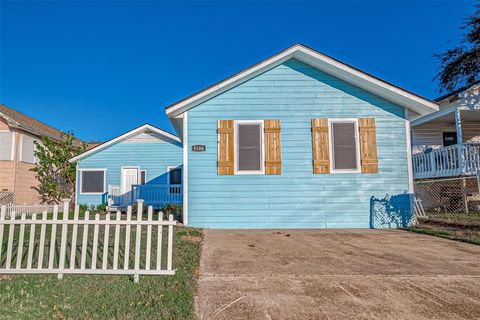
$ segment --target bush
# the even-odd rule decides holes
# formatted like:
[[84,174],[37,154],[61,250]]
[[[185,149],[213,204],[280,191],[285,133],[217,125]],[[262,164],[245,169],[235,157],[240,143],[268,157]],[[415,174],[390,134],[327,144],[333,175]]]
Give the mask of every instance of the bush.
[[164,214],[167,219],[170,214],[172,214],[174,218],[174,219],[182,223],[183,223],[183,208],[181,204],[175,204],[171,203],[169,204],[168,204],[161,210]]
[[101,204],[97,206],[93,205],[81,204],[79,204],[79,210],[81,214],[83,214],[87,211],[88,211],[92,214],[93,213],[103,213],[106,211],[107,205],[105,204]]

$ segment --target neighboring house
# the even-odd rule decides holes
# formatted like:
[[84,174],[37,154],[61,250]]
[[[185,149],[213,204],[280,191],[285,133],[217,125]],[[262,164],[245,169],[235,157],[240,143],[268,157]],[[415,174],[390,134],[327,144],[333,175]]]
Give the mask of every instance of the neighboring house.
[[410,115],[427,115],[438,110],[437,104],[379,79],[302,45],[295,45],[233,76],[168,107],[166,112],[183,142],[184,194],[184,223],[190,226],[216,228],[372,228],[372,197],[381,198],[390,195],[388,209],[393,213],[411,214],[410,195],[413,191],[413,179],[410,157]]
[[467,213],[474,211],[480,212],[480,80],[472,85],[460,89],[436,99],[440,106],[440,110],[428,115],[415,118],[412,122],[412,132],[413,164],[415,183],[415,195],[422,203],[424,208],[427,212],[442,213],[448,212]]
[[430,178],[464,176],[475,175],[480,168],[480,81],[470,86],[463,88],[436,99],[440,106],[440,110],[426,116],[416,118],[412,122],[412,138],[414,173],[414,178]]
[[182,203],[182,145],[178,137],[151,125],[145,124],[97,146],[71,159],[70,162],[77,164],[77,180],[76,203],[81,204],[93,205],[108,204],[111,210],[122,209],[139,199],[144,199],[146,204],[152,204],[158,209],[168,203]]
[[[40,202],[39,195],[34,188],[39,185],[34,173],[30,169],[34,168],[37,160],[34,155],[35,146],[34,141],[39,140],[43,135],[55,141],[60,141],[62,132],[48,125],[10,108],[0,103],[0,202],[5,203],[13,202],[17,204],[35,204]],[[75,143],[81,143],[78,139]]]

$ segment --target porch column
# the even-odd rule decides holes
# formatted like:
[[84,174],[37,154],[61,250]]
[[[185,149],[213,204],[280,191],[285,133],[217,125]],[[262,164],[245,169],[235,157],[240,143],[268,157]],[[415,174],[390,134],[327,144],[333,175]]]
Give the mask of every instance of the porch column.
[[455,112],[455,124],[456,128],[457,142],[458,144],[462,144],[463,143],[462,124],[461,116],[461,112],[458,107]]
[[458,158],[459,172],[462,176],[465,170],[464,166],[465,162],[464,156],[465,158],[463,142],[462,125],[461,112],[458,107],[455,111],[455,122],[457,139],[458,151]]

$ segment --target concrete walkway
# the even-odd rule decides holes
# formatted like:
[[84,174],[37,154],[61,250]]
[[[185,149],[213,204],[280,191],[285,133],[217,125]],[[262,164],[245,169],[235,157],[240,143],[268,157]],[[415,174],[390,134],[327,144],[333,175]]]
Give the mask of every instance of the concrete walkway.
[[480,319],[480,246],[402,231],[388,230],[206,230],[201,261],[200,285],[196,303],[198,319],[440,319]]

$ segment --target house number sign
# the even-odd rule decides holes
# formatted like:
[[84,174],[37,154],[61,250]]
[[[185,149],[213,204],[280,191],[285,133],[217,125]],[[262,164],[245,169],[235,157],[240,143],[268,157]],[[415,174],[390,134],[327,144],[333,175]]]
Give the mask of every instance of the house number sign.
[[192,145],[192,152],[205,152],[206,150],[206,145]]

